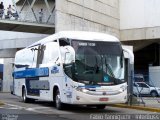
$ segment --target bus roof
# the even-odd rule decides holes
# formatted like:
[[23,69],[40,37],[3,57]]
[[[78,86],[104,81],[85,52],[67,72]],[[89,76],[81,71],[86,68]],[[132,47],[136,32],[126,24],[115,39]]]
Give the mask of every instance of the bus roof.
[[108,34],[96,32],[80,31],[62,31],[57,33],[56,33],[45,38],[35,43],[34,43],[30,46],[29,47],[35,46],[37,45],[46,43],[60,38],[67,38],[81,40],[85,40],[89,41],[87,40],[96,41],[102,41],[115,42],[119,42],[119,40],[115,37]]

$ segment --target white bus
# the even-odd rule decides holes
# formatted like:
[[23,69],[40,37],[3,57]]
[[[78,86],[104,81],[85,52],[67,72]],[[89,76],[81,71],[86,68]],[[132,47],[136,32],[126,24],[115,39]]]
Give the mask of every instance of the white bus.
[[[62,31],[41,40],[29,46],[24,49],[18,51],[15,56],[14,68],[13,77],[13,93],[18,96],[22,97],[24,102],[29,102],[35,100],[39,100],[54,101],[55,105],[57,109],[62,109],[64,104],[87,105],[93,105],[100,109],[104,109],[107,104],[125,103],[127,100],[127,82],[125,78],[124,50],[122,48],[120,41],[115,37],[106,34],[93,32],[71,31]],[[132,54],[129,51],[128,54]]]

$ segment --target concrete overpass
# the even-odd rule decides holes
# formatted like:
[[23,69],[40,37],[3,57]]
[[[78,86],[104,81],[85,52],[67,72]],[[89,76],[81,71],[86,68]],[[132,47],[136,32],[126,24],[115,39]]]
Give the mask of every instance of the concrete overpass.
[[23,32],[36,33],[47,34],[51,34],[55,33],[55,26],[56,25],[52,24],[39,23],[33,22],[22,21],[12,20],[0,19],[0,30],[11,31]]
[[[47,34],[51,34],[55,33],[55,11],[54,13],[55,7],[55,1],[53,0],[12,0],[12,10],[12,14],[8,14],[7,9],[8,8],[4,8],[4,13],[2,17],[2,19],[0,19],[0,30],[13,31],[23,32],[36,33]],[[41,15],[42,21],[39,21],[40,14],[39,13],[40,9],[43,9],[43,11]]]

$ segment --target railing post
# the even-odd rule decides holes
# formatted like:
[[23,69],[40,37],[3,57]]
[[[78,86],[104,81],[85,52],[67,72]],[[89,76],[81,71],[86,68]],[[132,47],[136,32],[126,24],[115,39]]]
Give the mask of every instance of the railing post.
[[30,4],[31,3],[27,0],[28,3],[32,12],[33,12],[33,14],[36,20],[37,23],[38,21],[36,15],[33,9],[33,5],[35,4],[36,0],[32,0],[34,1]]

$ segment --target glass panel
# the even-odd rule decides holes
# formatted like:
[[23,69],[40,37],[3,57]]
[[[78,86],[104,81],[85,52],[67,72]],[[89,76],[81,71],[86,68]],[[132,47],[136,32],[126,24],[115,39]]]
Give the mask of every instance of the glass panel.
[[39,66],[42,67],[51,66],[56,63],[56,59],[57,61],[59,57],[59,47],[57,42],[51,42],[47,43],[45,45],[41,46],[41,49],[39,51],[39,60],[40,58],[39,62]]
[[75,76],[76,80],[81,81],[88,83],[91,82],[96,84],[99,83],[104,83],[117,84],[123,82],[124,82],[124,59],[122,49],[119,42],[100,42],[96,41],[92,42],[88,41],[80,41],[74,40],[72,41],[72,45],[74,48],[76,53],[75,70]]

